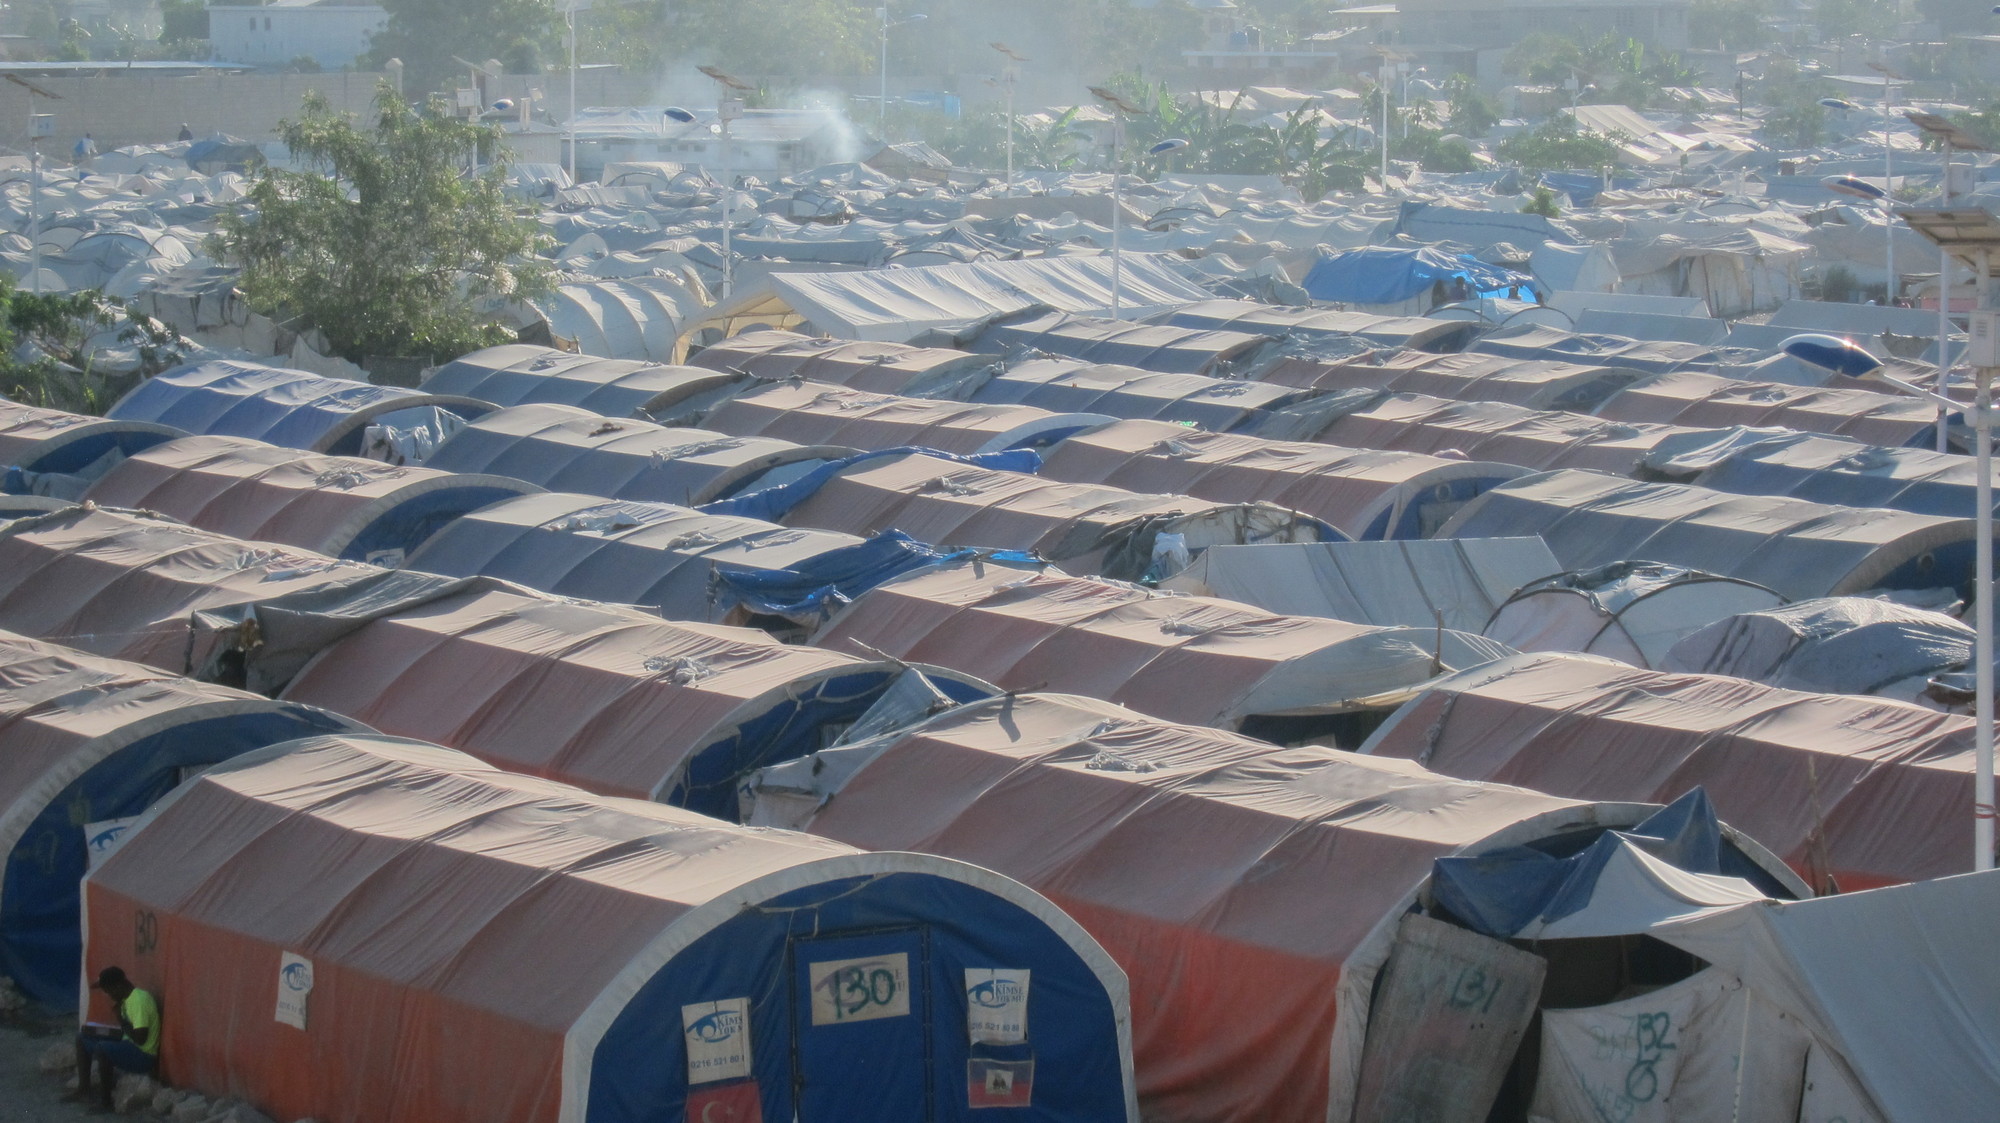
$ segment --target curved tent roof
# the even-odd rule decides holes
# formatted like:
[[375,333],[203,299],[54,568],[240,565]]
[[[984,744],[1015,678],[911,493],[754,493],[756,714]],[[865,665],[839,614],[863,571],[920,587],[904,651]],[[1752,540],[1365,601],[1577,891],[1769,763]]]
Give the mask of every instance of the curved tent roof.
[[1396,393],[1377,396],[1349,411],[1338,413],[1314,438],[1343,446],[1438,454],[1452,452],[1468,457],[1544,471],[1565,468],[1592,470],[1629,476],[1660,441],[1693,432],[1678,426],[1611,422],[1576,413],[1538,410],[1496,402],[1452,401],[1420,394]]
[[764,437],[875,450],[898,447],[923,447],[951,453],[971,454],[1042,445],[1067,435],[1112,421],[1108,415],[1087,413],[1054,413],[1031,406],[975,404],[870,393],[828,384],[790,379],[751,387],[717,406],[702,422],[704,428],[741,437]]
[[552,490],[577,492],[621,500],[698,504],[725,497],[752,485],[769,486],[795,478],[825,463],[854,453],[850,448],[799,445],[777,439],[729,436],[706,430],[665,427],[637,419],[611,419],[566,405],[527,405],[498,410],[453,433],[425,462],[428,467],[460,472],[485,472],[523,480]]
[[1635,383],[1608,398],[1593,412],[1609,420],[1666,423],[1707,428],[1776,427],[1841,436],[1886,447],[1926,447],[1935,443],[1936,409],[1932,404],[1899,395],[1839,387],[1806,387],[1744,381],[1694,372],[1673,372]]
[[361,728],[344,718],[304,705],[285,703],[0,631],[0,821],[0,854],[5,856],[5,875],[0,880],[0,969],[35,999],[58,1008],[77,1002],[77,967],[81,959],[79,883],[88,867],[118,844],[130,817],[137,816],[193,772],[250,750],[303,736]]
[[689,359],[691,365],[747,374],[766,381],[793,378],[840,385],[861,391],[929,396],[958,396],[948,391],[962,383],[983,381],[995,361],[992,357],[939,348],[927,348],[889,342],[861,342],[805,336],[785,331],[748,332],[709,346]]
[[[506,773],[439,747],[380,736],[306,738],[207,772],[157,809],[87,884],[90,962],[123,961],[137,983],[160,995],[172,1020],[169,1060],[177,1084],[247,1097],[285,1119],[308,1113],[329,1123],[622,1123],[701,1117],[760,1101],[765,1118],[921,1118],[927,1096],[962,1105],[984,1089],[965,1082],[1028,1051],[1047,1058],[1033,1077],[1032,1105],[1009,1114],[1039,1123],[1088,1118],[1135,1123],[1125,979],[1101,948],[1044,898],[994,873],[930,856],[872,853],[795,833],[738,827],[672,808],[593,796],[559,784]],[[1006,1045],[988,1046],[966,1006],[1000,992],[996,979],[1019,984],[1026,1014]],[[876,1009],[831,1001],[813,986],[856,969],[885,996]],[[133,927],[143,917],[157,927],[157,950],[130,959]],[[288,984],[310,996],[274,1003]]]
[[1770,847],[1816,886],[1830,874],[1846,891],[1965,872],[1971,865],[1972,721],[1882,699],[1794,692],[1727,677],[1645,671],[1593,656],[1524,654],[1442,680],[1394,714],[1360,751],[1415,760],[1445,775],[1519,785],[1571,798],[1654,800],[1701,785],[1726,820]]
[[[0,400],[0,474],[8,477],[7,489],[15,491],[13,470],[35,474],[52,474],[94,479],[119,460],[186,433],[172,427],[145,422],[112,420],[34,407]],[[21,479],[23,486],[33,482]]]
[[1469,345],[1467,351],[1526,360],[1586,360],[1648,373],[1674,371],[1712,362],[1716,352],[1708,345],[1665,340],[1639,340],[1613,335],[1575,333],[1539,324],[1526,324],[1499,330],[1479,338]]
[[1556,471],[1496,486],[1470,502],[1438,534],[1442,537],[1486,537],[1540,533],[1563,566],[1584,570],[1631,559],[1671,563],[1764,585],[1792,599],[1856,593],[1871,589],[1919,589],[1958,586],[1970,579],[1973,522],[1874,509],[1829,506],[1790,498],[1740,496],[1687,485],[1640,483],[1590,472]]
[[[294,677],[282,695],[352,716],[388,733],[437,741],[511,770],[553,778],[605,794],[655,799],[726,817],[734,815],[736,780],[750,770],[813,751],[867,710],[905,669],[902,665],[781,643],[761,631],[706,624],[668,622],[632,609],[473,587],[375,618],[322,651]],[[957,701],[987,695],[984,684],[940,674],[935,685]]]
[[1423,537],[1435,531],[1457,508],[1486,489],[1525,474],[1526,470],[1499,463],[1445,459],[1403,452],[1362,451],[1325,444],[1279,441],[1238,434],[1205,432],[1163,422],[1125,421],[1064,439],[1046,453],[1040,475],[1073,483],[1163,488],[1219,502],[1267,501],[1322,519],[1356,540]]
[[534,301],[555,336],[574,341],[581,353],[620,359],[643,359],[664,362],[674,357],[683,324],[707,304],[678,280],[663,275],[623,279],[575,281],[558,285],[549,294]]
[[365,431],[372,425],[424,430],[433,444],[460,420],[475,418],[495,408],[486,402],[326,377],[302,371],[217,360],[181,366],[144,381],[118,401],[106,415],[113,419],[157,422],[193,433],[247,437],[278,445],[338,455],[359,455],[372,451],[365,447]]
[[1185,422],[1218,432],[1236,429],[1313,395],[1286,387],[1250,381],[1211,378],[1194,374],[1157,373],[1128,366],[1093,365],[1070,359],[1038,359],[1012,365],[978,388],[969,400],[987,404],[1019,403],[1057,411],[1093,412],[1124,418]]
[[781,517],[787,525],[816,527],[862,534],[894,528],[922,541],[948,545],[1027,550],[1080,571],[1101,571],[1112,577],[1138,578],[1155,564],[1152,555],[1161,534],[1181,534],[1186,549],[1195,553],[1213,544],[1267,541],[1316,541],[1339,536],[1339,532],[1318,520],[1266,503],[1221,503],[1168,494],[1137,493],[1109,487],[1065,484],[1022,473],[970,466],[914,452],[865,460],[841,470]]
[[1410,689],[1438,674],[1440,667],[1463,668],[1504,656],[1512,649],[1468,634],[1429,628],[1380,628],[1319,618],[1276,615],[1235,602],[1156,593],[1134,586],[1049,572],[1029,573],[974,560],[941,565],[886,582],[857,599],[813,638],[815,645],[953,667],[1012,690],[1051,689],[1100,697],[1167,719],[1234,729],[1258,718],[1310,717],[1343,711],[1354,700]]
[[179,672],[188,662],[191,614],[199,610],[258,600],[380,573],[378,568],[285,546],[239,540],[144,513],[77,506],[0,525],[0,628],[65,644],[95,654],[131,660]]
[[1434,351],[1454,351],[1474,334],[1472,324],[1417,317],[1392,317],[1320,308],[1287,308],[1246,301],[1212,300],[1177,309],[1160,318],[1158,322],[1173,326],[1310,339],[1317,337],[1355,338],[1374,346],[1409,348]]
[[1074,316],[1057,311],[1035,311],[991,321],[966,341],[967,348],[1000,354],[1025,349],[1093,364],[1119,364],[1153,372],[1213,376],[1276,341],[1272,335]]
[[1977,476],[1972,457],[1914,448],[1888,448],[1811,434],[1746,430],[1693,432],[1657,444],[1644,463],[1649,471],[1668,478],[1687,478],[1701,486],[1743,494],[1785,495],[1821,502],[1876,507],[1951,517],[1975,509]]
[[286,543],[336,557],[395,567],[437,530],[481,507],[541,489],[499,476],[454,473],[346,457],[325,456],[234,437],[194,435],[156,446],[124,461],[91,486],[84,498],[102,506],[154,511],[210,531],[239,538]]
[[791,825],[868,848],[922,850],[990,867],[1040,889],[1093,933],[1129,972],[1134,996],[1134,1044],[1142,1103],[1149,1117],[1267,1123],[1322,1123],[1350,1112],[1373,987],[1398,919],[1411,908],[1438,857],[1483,852],[1640,821],[1643,809],[1587,804],[1510,787],[1451,780],[1407,762],[1372,759],[1315,745],[1284,749],[1215,730],[1160,722],[1105,702],[1054,693],[999,697],[944,713],[901,732],[769,770],[754,781],[754,822]]
[[504,407],[531,404],[569,405],[610,417],[643,417],[657,411],[709,405],[742,380],[738,377],[709,370],[567,352],[523,344],[508,344],[474,352],[437,368],[424,381],[425,392],[475,398]]
[[1315,300],[1366,306],[1396,305],[1427,293],[1436,282],[1463,276],[1480,292],[1535,284],[1531,276],[1491,265],[1469,255],[1454,256],[1431,246],[1408,248],[1377,245],[1360,247],[1319,257],[1300,283]]
[[1974,658],[1974,631],[1945,614],[1877,599],[1844,597],[1818,599],[1741,613],[1722,619],[1680,638],[1657,665],[1668,671],[1732,675],[1784,688],[1831,693],[1883,695],[1917,703],[1932,676],[1968,666]]
[[1660,667],[1677,641],[1719,620],[1784,604],[1784,598],[1764,586],[1682,567],[1643,562],[1620,562],[1593,570],[1546,575],[1519,588],[1495,610],[1480,632],[1519,651],[1562,651],[1601,655],[1642,667]]
[[788,528],[758,520],[705,513],[683,507],[550,492],[501,502],[461,519],[439,533],[409,559],[411,568],[449,576],[491,576],[562,596],[653,608],[669,619],[706,621],[717,614],[711,576],[719,566],[763,570],[786,569],[836,549],[860,545],[862,538],[834,532]]
[[1617,367],[1472,354],[1435,355],[1419,352],[1368,355],[1343,363],[1303,360],[1281,362],[1262,374],[1260,380],[1321,391],[1366,390],[1420,394],[1461,402],[1494,401],[1536,409],[1591,410],[1611,395],[1645,376]]

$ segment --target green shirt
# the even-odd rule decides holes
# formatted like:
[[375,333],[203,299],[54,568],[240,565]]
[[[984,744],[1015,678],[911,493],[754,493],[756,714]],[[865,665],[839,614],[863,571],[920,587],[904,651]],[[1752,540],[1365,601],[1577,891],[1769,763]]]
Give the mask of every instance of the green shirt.
[[141,1048],[150,1055],[157,1055],[160,1047],[160,1017],[157,1002],[149,992],[135,988],[120,1004],[120,1016],[129,1031],[150,1030]]

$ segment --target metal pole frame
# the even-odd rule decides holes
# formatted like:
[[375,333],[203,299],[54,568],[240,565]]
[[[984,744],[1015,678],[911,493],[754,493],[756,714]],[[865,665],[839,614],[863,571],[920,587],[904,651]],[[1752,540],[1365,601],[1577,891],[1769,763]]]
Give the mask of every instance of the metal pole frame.
[[573,186],[577,179],[576,132],[577,108],[577,51],[576,6],[573,0],[567,7],[568,42],[569,52],[567,150],[567,172]]
[[[1950,282],[1952,258],[1948,249],[1940,245],[1940,269],[1938,281],[1938,332],[1936,343],[1938,353],[1935,391],[1940,395],[1947,395],[1949,374],[1953,364],[1948,347],[1950,331]],[[1942,206],[1948,210],[1951,202],[1951,173],[1952,145],[1950,133],[1943,135],[1943,153]],[[1938,453],[1949,452],[1949,411],[1940,403],[1937,412],[1935,443]]]
[[1885,288],[1884,307],[1894,307],[1899,286],[1895,265],[1894,235],[1896,223],[1893,211],[1894,197],[1893,174],[1893,141],[1890,123],[1893,84],[1888,75],[1884,72],[1884,95],[1883,99],[1885,160],[1885,203],[1890,209],[1886,225]]
[[1111,319],[1122,319],[1122,168],[1124,136],[1124,115],[1114,109],[1113,116],[1114,161],[1112,169],[1113,181],[1111,308]]
[[[1975,367],[1976,528],[1975,559],[1975,721],[1974,870],[1985,871],[1994,867],[1995,794],[1994,789],[1994,615],[1993,594],[1992,383],[1995,367]],[[1981,310],[1990,307],[1990,253],[1982,248],[1979,253],[1977,285]]]
[[876,10],[879,20],[880,54],[879,75],[880,85],[878,109],[878,128],[879,138],[884,145],[888,144],[886,129],[886,110],[888,87],[888,32],[890,25],[888,8],[884,5]]

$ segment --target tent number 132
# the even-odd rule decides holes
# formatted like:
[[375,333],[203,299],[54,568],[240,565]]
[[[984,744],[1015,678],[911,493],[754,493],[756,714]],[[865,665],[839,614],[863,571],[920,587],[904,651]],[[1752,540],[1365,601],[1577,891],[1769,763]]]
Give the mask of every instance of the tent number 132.
[[908,954],[898,953],[874,957],[813,963],[809,969],[813,1025],[826,1025],[908,1015],[910,1011]]

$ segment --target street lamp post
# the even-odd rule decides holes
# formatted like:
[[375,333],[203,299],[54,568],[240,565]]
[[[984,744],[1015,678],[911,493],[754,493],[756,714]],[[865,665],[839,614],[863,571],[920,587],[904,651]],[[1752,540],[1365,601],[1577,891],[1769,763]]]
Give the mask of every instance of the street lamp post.
[[1016,125],[1015,100],[1019,64],[1028,60],[1002,42],[991,42],[991,47],[1005,56],[1008,61],[1001,79],[1006,101],[1006,195],[1010,198],[1015,194],[1015,129]]
[[568,71],[568,117],[566,150],[567,154],[567,173],[573,186],[576,182],[576,130],[577,108],[577,44],[576,21],[577,5],[576,0],[572,0],[566,10],[569,60]]
[[6,74],[6,80],[29,90],[29,120],[28,136],[31,153],[31,176],[29,237],[31,241],[31,270],[28,287],[30,292],[39,292],[41,256],[39,204],[40,182],[40,141],[54,132],[54,116],[34,113],[34,98],[38,96],[50,100],[62,100],[62,97],[16,75]]
[[876,9],[879,26],[880,52],[879,74],[880,84],[880,98],[878,106],[878,135],[885,146],[888,142],[886,127],[886,109],[888,93],[888,33],[893,28],[927,20],[926,14],[917,13],[900,20],[890,21],[888,8],[884,6]]
[[705,65],[697,68],[706,76],[718,83],[719,89],[717,117],[722,150],[723,173],[722,220],[722,297],[725,301],[733,295],[733,204],[736,191],[733,158],[732,122],[743,117],[744,104],[741,94],[755,87],[714,67]]
[[[1969,152],[1990,152],[1991,148],[1941,116],[1910,111],[1905,116],[1921,130],[1939,141],[1943,151],[1943,171],[1941,181],[1941,207],[1950,209],[1952,157],[1955,150]],[[1940,245],[1938,285],[1938,315],[1936,392],[1941,395],[1948,394],[1948,374],[1954,362],[1947,346],[1951,331],[1950,306],[1952,256],[1949,246]],[[1948,409],[1939,404],[1936,438],[1937,452],[1948,452]]]
[[[1868,66],[1883,76],[1883,99],[1885,174],[1884,188],[1893,200],[1894,183],[1893,174],[1893,137],[1891,131],[1894,82],[1905,78],[1882,63],[1871,61]],[[1893,306],[1899,287],[1895,264],[1894,235],[1896,224],[1893,217],[1888,221],[1885,256],[1887,284],[1885,292],[1885,305]]]

